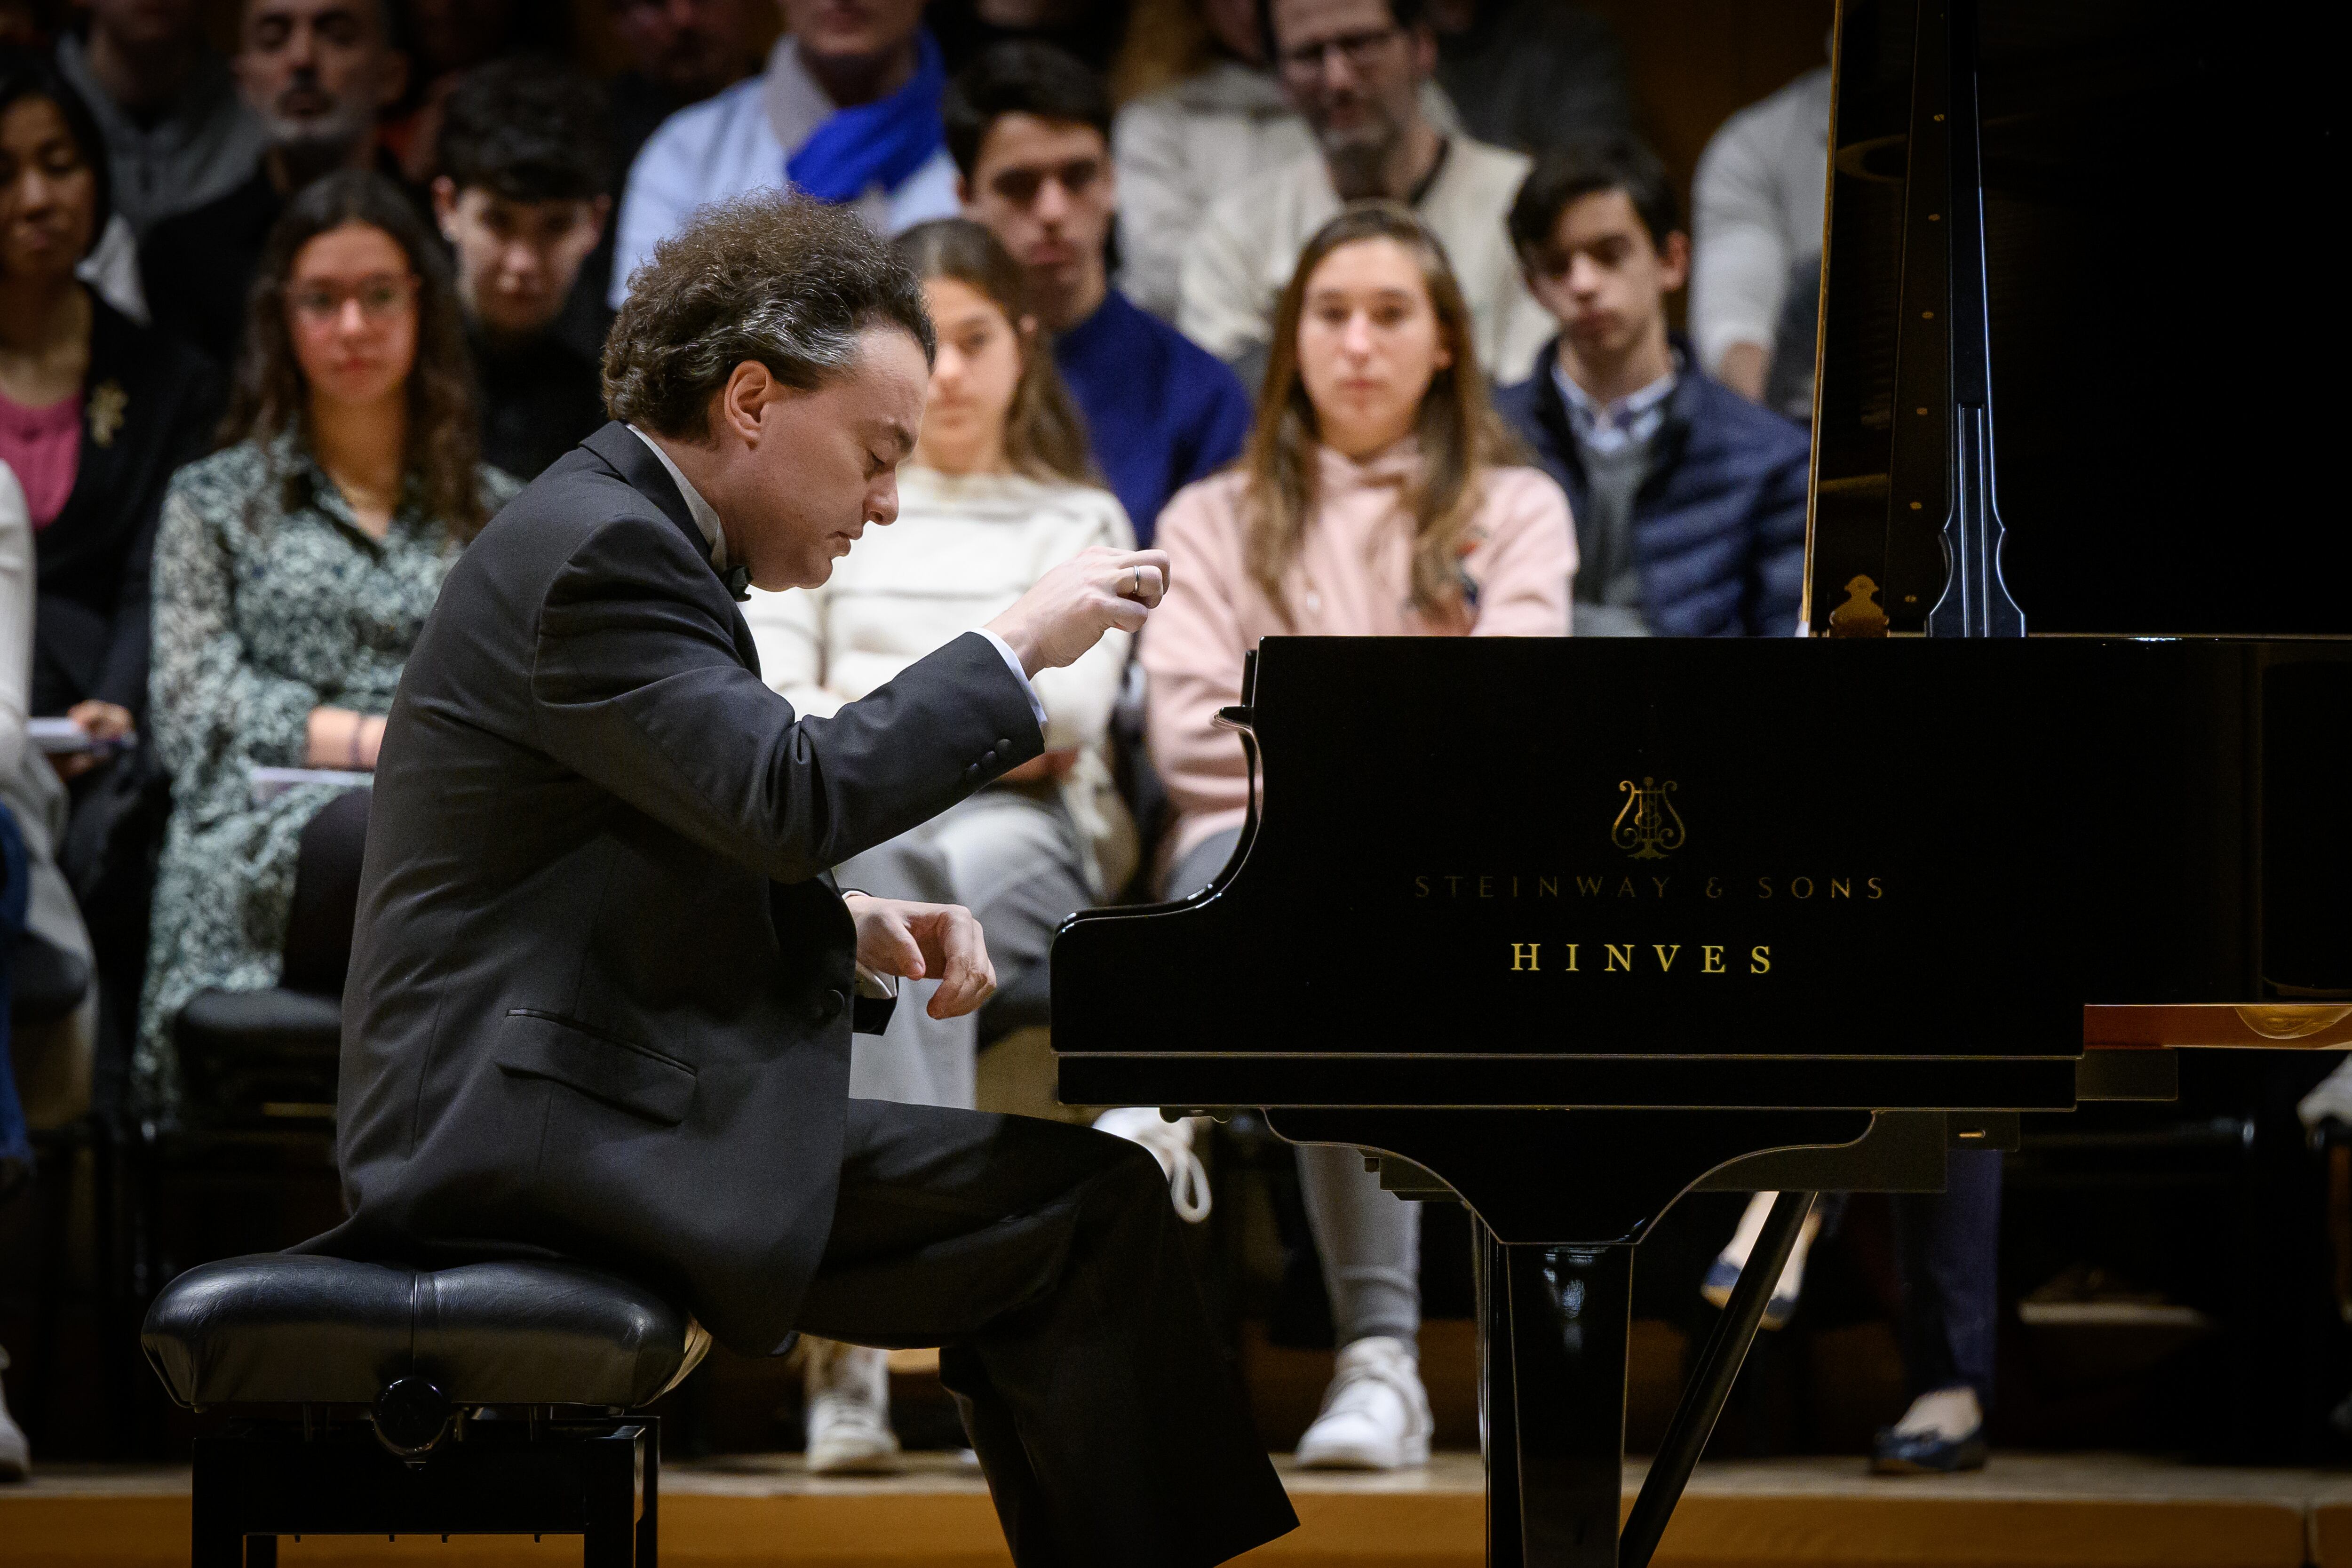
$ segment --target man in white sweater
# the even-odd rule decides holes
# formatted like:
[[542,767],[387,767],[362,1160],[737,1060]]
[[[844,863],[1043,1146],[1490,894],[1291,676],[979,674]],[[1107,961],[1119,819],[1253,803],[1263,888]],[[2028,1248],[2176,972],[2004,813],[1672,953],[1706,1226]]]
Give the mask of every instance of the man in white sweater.
[[1383,198],[1408,204],[1443,243],[1470,306],[1480,366],[1492,380],[1524,380],[1553,324],[1527,293],[1504,218],[1529,166],[1525,156],[1440,130],[1426,114],[1420,96],[1436,64],[1435,39],[1422,19],[1420,0],[1274,0],[1269,9],[1275,57],[1283,88],[1313,133],[1317,150],[1254,177],[1213,205],[1183,256],[1179,327],[1254,383],[1263,363],[1275,303],[1306,240],[1351,201]]
[[1825,213],[1831,89],[1830,69],[1826,65],[1801,76],[1773,94],[1731,116],[1708,142],[1694,180],[1694,254],[1689,308],[1689,330],[1706,372],[1752,400],[1762,400],[1787,295],[1801,263],[1819,262]]

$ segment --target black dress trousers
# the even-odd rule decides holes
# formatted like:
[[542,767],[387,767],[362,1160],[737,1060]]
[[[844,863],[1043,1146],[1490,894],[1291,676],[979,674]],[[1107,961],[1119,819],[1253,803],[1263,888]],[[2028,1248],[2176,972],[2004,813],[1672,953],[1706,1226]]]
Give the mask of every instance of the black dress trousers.
[[888,1347],[941,1346],[941,1380],[957,1400],[1019,1568],[1207,1568],[1288,1531],[1298,1522],[1265,1451],[1225,1354],[1211,1332],[1159,1164],[1137,1144],[1087,1129],[1012,1115],[851,1100],[835,1228],[797,1319],[800,1329],[834,1340]]

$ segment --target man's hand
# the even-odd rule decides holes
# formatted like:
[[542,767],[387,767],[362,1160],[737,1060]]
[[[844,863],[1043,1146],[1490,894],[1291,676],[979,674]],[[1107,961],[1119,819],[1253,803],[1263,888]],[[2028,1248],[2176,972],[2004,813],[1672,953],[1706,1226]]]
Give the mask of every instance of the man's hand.
[[1050,570],[1024,595],[986,627],[1004,639],[1032,678],[1044,668],[1069,666],[1091,649],[1108,629],[1139,632],[1150,608],[1160,604],[1169,582],[1170,557],[1157,550],[1126,552],[1097,545]]
[[941,1020],[974,1012],[996,992],[996,980],[979,922],[965,907],[877,899],[858,891],[843,895],[857,928],[856,959],[867,971],[908,979],[940,978],[941,982],[927,1008],[929,1016]]

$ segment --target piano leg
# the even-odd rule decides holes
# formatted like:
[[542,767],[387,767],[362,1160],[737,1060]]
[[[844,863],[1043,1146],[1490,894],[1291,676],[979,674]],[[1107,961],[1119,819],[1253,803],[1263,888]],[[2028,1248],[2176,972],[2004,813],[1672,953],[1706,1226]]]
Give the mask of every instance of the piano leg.
[[1593,1247],[1507,1246],[1501,1248],[1509,1300],[1511,1375],[1516,1426],[1522,1568],[1617,1568],[1633,1248],[1618,1245]]
[[1520,1514],[1519,1458],[1509,1290],[1503,1245],[1473,1215],[1481,1370],[1480,1402],[1481,1438],[1487,1484],[1486,1521],[1486,1559],[1489,1568],[1526,1568]]

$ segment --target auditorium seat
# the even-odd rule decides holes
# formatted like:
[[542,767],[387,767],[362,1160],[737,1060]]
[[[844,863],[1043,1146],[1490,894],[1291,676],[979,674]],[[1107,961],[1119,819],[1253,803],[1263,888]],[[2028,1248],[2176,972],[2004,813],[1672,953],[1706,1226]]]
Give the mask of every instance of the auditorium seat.
[[679,1382],[708,1349],[709,1336],[683,1311],[638,1285],[572,1263],[493,1260],[436,1270],[272,1253],[205,1264],[178,1277],[153,1301],[141,1339],[143,1352],[175,1403],[230,1416],[225,1431],[195,1440],[193,1563],[267,1567],[281,1534],[583,1534],[585,1568],[656,1563],[659,1446],[656,1420],[633,1415]]

